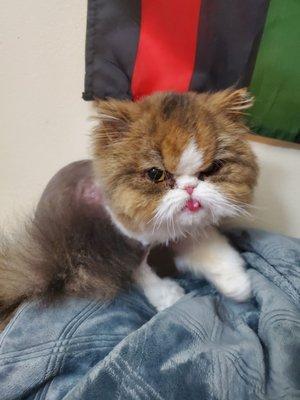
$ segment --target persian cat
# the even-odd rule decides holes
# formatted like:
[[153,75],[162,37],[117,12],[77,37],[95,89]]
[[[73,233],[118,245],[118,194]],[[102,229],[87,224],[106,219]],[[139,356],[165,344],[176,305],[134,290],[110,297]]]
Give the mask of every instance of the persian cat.
[[225,217],[234,217],[245,213],[252,197],[258,170],[255,158],[245,137],[248,130],[243,121],[243,112],[251,106],[251,99],[246,90],[230,89],[214,93],[157,93],[135,102],[127,100],[96,101],[100,121],[92,133],[92,160],[74,163],[61,170],[49,183],[40,201],[33,218],[11,244],[3,242],[0,257],[0,306],[4,315],[26,299],[43,298],[50,301],[65,296],[92,296],[105,299],[112,298],[119,289],[127,287],[129,283],[137,283],[151,303],[159,310],[169,307],[185,293],[173,279],[159,277],[148,264],[148,253],[154,245],[163,244],[172,249],[176,266],[181,271],[190,271],[197,276],[204,276],[223,294],[239,301],[247,300],[252,289],[242,259],[216,227]]

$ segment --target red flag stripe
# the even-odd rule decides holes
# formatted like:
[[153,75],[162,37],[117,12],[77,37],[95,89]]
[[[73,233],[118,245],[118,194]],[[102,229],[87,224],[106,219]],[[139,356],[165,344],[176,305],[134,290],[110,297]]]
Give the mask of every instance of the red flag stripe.
[[156,91],[177,91],[182,92],[187,91],[192,77],[195,61],[198,27],[200,15],[201,0],[190,0],[186,1],[178,0],[141,0],[141,28],[135,65],[132,78],[131,89],[134,100]]

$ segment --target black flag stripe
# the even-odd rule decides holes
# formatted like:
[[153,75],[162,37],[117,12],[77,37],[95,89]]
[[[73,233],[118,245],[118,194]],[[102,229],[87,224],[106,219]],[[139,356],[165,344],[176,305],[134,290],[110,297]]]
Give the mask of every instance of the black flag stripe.
[[82,97],[86,100],[93,100],[95,97],[102,98],[112,97],[117,98],[131,98],[130,84],[134,66],[139,38],[140,24],[140,0],[88,0],[88,7],[87,35],[86,46],[86,63],[85,90]]
[[234,85],[238,87],[247,86],[250,81],[265,21],[269,3],[269,0],[242,0],[232,0],[228,1],[220,0],[202,0],[201,15],[198,34],[198,44],[194,72],[189,89],[196,91],[219,90]]

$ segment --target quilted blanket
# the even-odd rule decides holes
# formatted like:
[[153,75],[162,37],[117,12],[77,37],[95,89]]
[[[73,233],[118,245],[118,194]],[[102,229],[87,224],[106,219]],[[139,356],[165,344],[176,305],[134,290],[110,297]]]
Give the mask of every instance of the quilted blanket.
[[186,291],[186,295],[170,308],[158,313],[135,288],[121,295],[111,303],[105,303],[89,299],[70,299],[47,308],[38,303],[27,303],[20,308],[0,336],[0,399],[102,400],[119,399],[193,400],[300,399],[300,314],[299,310],[300,272],[300,241],[290,238],[255,230],[234,230],[229,233],[230,238],[246,260],[253,285],[253,296],[250,301],[239,304],[219,295],[207,282],[187,276],[180,277],[179,281]]

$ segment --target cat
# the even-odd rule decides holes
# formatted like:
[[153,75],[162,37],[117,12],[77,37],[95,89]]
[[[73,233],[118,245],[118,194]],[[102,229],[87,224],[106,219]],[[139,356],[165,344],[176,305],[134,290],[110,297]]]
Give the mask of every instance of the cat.
[[51,301],[67,295],[92,296],[104,299],[113,298],[120,289],[134,283],[140,287],[151,304],[160,311],[172,305],[184,295],[184,291],[174,279],[159,277],[148,264],[148,253],[154,245],[163,243],[172,249],[176,266],[179,271],[190,271],[197,277],[204,276],[223,294],[238,301],[245,301],[251,295],[251,285],[241,257],[216,228],[223,219],[246,213],[252,197],[258,174],[257,161],[244,135],[250,132],[243,120],[243,114],[253,103],[247,89],[230,89],[212,93],[156,93],[136,101],[111,99],[95,101],[99,121],[91,135],[92,161],[77,162],[63,169],[49,183],[42,197],[32,220],[14,244],[3,244],[0,254],[0,308],[4,314],[25,300],[43,298]]

